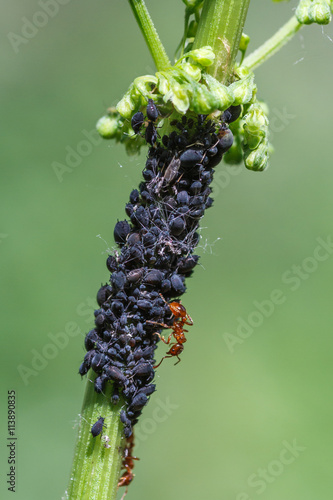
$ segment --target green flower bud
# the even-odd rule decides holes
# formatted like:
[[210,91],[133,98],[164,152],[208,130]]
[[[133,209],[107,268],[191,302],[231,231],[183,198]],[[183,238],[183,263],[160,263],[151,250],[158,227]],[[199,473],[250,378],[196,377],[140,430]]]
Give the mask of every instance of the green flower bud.
[[323,25],[329,24],[331,20],[331,2],[328,0],[301,0],[296,10],[295,14],[298,21],[302,24],[308,24],[315,23]]
[[327,0],[316,0],[318,1],[314,1],[312,7],[311,5],[310,13],[310,17],[312,21],[318,24],[323,25],[329,24],[331,20],[331,10],[330,6],[327,2]]
[[244,137],[244,142],[247,147],[252,150],[257,148],[260,143],[267,137],[268,131],[268,119],[260,105],[257,103],[251,105],[248,111],[244,117],[244,123],[243,127]]
[[130,89],[123,97],[118,103],[116,106],[116,108],[120,115],[125,118],[130,120],[134,111],[135,111],[138,106],[138,96],[134,101],[133,96],[133,84]]
[[191,10],[193,11],[201,4],[203,0],[182,0],[185,5]]
[[204,79],[207,84],[210,91],[218,103],[216,109],[223,111],[230,107],[234,102],[235,97],[230,87],[227,87],[219,82],[209,74],[205,74]]
[[194,38],[196,35],[197,30],[198,26],[198,23],[194,20],[192,20],[189,25],[187,32],[187,38]]
[[194,60],[193,61],[205,67],[207,67],[213,64],[215,58],[215,54],[210,46],[206,46],[199,49],[196,49],[186,53],[184,57],[190,57]]
[[268,165],[268,145],[266,141],[258,146],[258,148],[252,151],[250,150],[244,152],[244,162],[247,169],[255,171],[262,171],[266,169]]
[[231,90],[235,96],[234,105],[245,104],[249,102],[252,99],[255,86],[254,83],[254,76],[252,72],[248,77],[233,83],[229,86],[229,90]]
[[96,128],[99,134],[104,138],[108,139],[116,136],[116,135],[118,131],[118,121],[116,117],[110,116],[103,116],[103,117],[99,119],[96,125]]
[[243,53],[245,53],[249,44],[250,40],[250,37],[244,33],[242,33],[240,42],[239,47],[239,51]]
[[295,12],[295,15],[299,23],[304,24],[310,24],[313,22],[310,16],[310,9],[312,2],[312,0],[300,0]]
[[218,109],[219,104],[217,100],[211,92],[202,84],[198,84],[193,88],[193,92],[190,104],[190,109],[198,114],[209,114]]
[[238,76],[238,80],[242,80],[249,76],[249,75],[253,73],[245,66],[236,66],[234,70],[234,73],[237,78]]
[[266,116],[266,118],[268,117],[269,113],[269,108],[266,102],[261,100],[258,100],[257,103],[261,107],[262,111]]

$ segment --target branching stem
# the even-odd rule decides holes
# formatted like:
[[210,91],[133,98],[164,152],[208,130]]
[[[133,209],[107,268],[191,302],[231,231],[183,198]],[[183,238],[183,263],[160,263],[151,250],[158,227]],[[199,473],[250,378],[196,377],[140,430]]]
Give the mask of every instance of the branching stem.
[[294,16],[284,25],[269,39],[265,43],[252,53],[244,59],[242,65],[243,65],[252,70],[254,69],[270,58],[272,56],[279,50],[296,34],[303,25],[298,22],[295,16]]

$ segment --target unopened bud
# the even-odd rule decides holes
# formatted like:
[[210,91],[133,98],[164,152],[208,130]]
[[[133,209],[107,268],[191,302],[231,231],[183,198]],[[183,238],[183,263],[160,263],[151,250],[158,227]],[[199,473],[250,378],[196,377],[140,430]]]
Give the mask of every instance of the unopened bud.
[[254,81],[254,76],[252,72],[250,75],[243,79],[233,83],[229,86],[229,90],[233,92],[235,99],[233,104],[236,105],[249,103],[248,102],[252,99],[255,88]]
[[209,114],[218,109],[218,101],[210,91],[205,86],[201,84],[197,84],[193,90],[192,99],[191,98],[190,109],[199,114]]
[[268,145],[267,141],[265,141],[259,145],[257,149],[247,152],[246,150],[244,153],[244,161],[245,165],[249,170],[258,171],[262,171],[266,169],[268,165],[268,157],[269,159],[268,150]]
[[103,116],[103,117],[99,119],[96,125],[96,128],[98,132],[103,138],[107,138],[108,139],[113,137],[117,134],[118,128],[118,120],[114,117],[107,116]]
[[185,57],[190,57],[194,60],[193,61],[205,67],[207,67],[213,64],[215,58],[215,54],[210,46],[206,46],[199,49],[196,49],[190,52],[186,53]]
[[302,24],[310,24],[315,23],[323,25],[330,23],[331,19],[331,2],[328,0],[301,0],[295,12],[298,21]]
[[242,33],[240,42],[239,47],[239,51],[243,53],[245,53],[249,44],[250,40],[250,37],[244,33]]
[[219,82],[209,74],[205,74],[204,78],[207,84],[210,91],[216,100],[217,104],[216,109],[223,111],[229,108],[234,102],[235,97],[230,87],[227,87]]
[[198,24],[195,20],[192,20],[189,25],[187,33],[187,38],[193,38],[195,37],[197,32]]
[[311,10],[310,15],[313,21],[314,22],[321,25],[325,25],[330,23],[331,19],[331,10],[330,6],[328,2],[324,0],[318,1],[318,0],[314,2],[313,3]]
[[268,131],[268,119],[264,112],[259,103],[256,103],[251,105],[247,113],[244,117],[244,127],[243,125],[245,143],[248,148],[252,150],[257,148],[260,143],[267,137]]
[[133,114],[133,112],[137,107],[137,102],[133,99],[132,92],[131,93],[132,87],[123,97],[118,103],[116,107],[117,110],[121,116],[125,118],[130,120]]
[[202,0],[182,0],[185,5],[189,8],[194,10],[197,7],[202,3]]

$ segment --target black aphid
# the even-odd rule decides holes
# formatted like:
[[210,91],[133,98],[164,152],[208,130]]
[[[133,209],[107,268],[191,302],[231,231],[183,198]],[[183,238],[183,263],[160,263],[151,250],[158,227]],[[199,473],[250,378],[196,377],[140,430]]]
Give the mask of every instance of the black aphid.
[[94,438],[101,434],[104,426],[104,418],[100,416],[100,417],[93,425],[91,429],[91,432]]
[[153,100],[152,99],[148,99],[147,107],[146,109],[147,117],[149,121],[156,122],[157,119],[159,114],[156,106]]
[[134,129],[135,134],[138,134],[144,122],[144,116],[142,112],[138,112],[134,114],[131,120],[131,124],[133,131]]
[[236,105],[238,106],[232,106],[225,111],[224,110],[223,116],[223,120],[227,123],[231,123],[235,121],[239,118],[240,115],[242,110],[242,106],[240,105]]

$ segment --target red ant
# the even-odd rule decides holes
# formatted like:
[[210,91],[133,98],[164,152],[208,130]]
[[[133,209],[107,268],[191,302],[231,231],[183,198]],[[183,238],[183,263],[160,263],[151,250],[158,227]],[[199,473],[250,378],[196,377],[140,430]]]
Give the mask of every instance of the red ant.
[[134,445],[134,433],[128,438],[126,439],[126,443],[124,451],[123,459],[122,464],[122,469],[127,470],[123,474],[118,483],[118,487],[126,486],[125,492],[123,495],[121,500],[123,500],[126,495],[128,491],[128,487],[134,478],[136,474],[133,474],[134,460],[139,460],[139,458],[132,456]]
[[158,367],[162,362],[166,358],[176,356],[178,360],[175,364],[177,364],[182,360],[178,357],[184,349],[183,345],[187,340],[184,332],[188,332],[188,330],[184,329],[184,325],[193,325],[193,321],[182,304],[178,302],[167,303],[161,294],[160,294],[162,298],[168,305],[174,317],[173,323],[171,326],[160,323],[156,323],[165,328],[172,329],[172,331],[166,340],[164,337],[157,333],[162,341],[166,344],[170,344],[172,336],[176,339],[176,342],[171,345],[170,349],[162,359],[159,364],[154,366],[154,369]]

